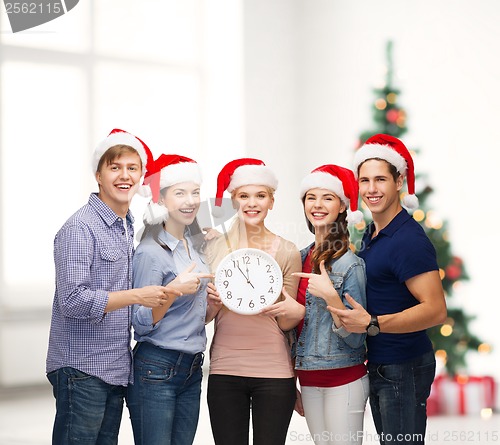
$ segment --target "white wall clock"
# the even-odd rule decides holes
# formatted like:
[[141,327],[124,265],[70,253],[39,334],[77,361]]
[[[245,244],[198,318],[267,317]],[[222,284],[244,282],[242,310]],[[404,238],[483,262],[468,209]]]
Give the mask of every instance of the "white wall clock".
[[262,250],[251,248],[243,248],[231,252],[221,260],[215,274],[215,284],[224,305],[229,309],[239,314],[250,315],[258,313],[264,308],[276,302],[281,293],[283,285],[283,278],[281,268],[272,256]]

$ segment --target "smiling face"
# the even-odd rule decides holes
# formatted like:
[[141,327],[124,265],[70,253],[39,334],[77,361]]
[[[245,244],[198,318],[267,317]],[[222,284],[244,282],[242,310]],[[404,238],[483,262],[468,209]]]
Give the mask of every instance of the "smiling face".
[[390,164],[385,161],[376,159],[370,159],[360,165],[358,178],[360,196],[371,212],[374,218],[387,216],[392,217],[400,211],[401,205],[399,199],[399,194],[403,184],[403,178],[400,174],[395,180],[390,170]]
[[233,192],[233,199],[238,206],[238,214],[241,220],[246,224],[255,226],[259,225],[263,225],[269,210],[273,209],[274,197],[271,190],[268,187],[259,185],[246,185],[238,188]]
[[168,210],[169,215],[166,224],[166,229],[171,233],[175,232],[174,227],[183,231],[185,227],[193,223],[200,205],[200,186],[193,182],[185,182],[172,185],[162,191],[162,196],[159,203],[164,205]]
[[346,206],[338,196],[331,191],[321,188],[315,188],[307,191],[304,198],[304,210],[306,217],[313,227],[314,227],[315,233],[321,232],[328,233],[329,230],[338,218],[339,214],[346,210]]
[[124,153],[107,162],[103,162],[96,173],[96,179],[99,185],[99,198],[113,210],[118,216],[125,217],[130,205],[130,203],[139,185],[142,174],[142,165],[140,157],[135,151]]

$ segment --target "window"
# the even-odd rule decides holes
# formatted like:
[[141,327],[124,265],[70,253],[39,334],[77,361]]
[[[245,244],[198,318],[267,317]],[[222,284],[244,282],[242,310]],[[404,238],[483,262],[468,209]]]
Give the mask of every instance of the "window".
[[[179,153],[196,159],[202,166],[206,186],[215,182],[215,173],[227,159],[227,146],[242,155],[241,26],[239,2],[232,0],[144,0],[140,2],[129,0],[81,0],[76,7],[56,20],[20,33],[11,33],[5,10],[1,17],[0,50],[0,145],[1,175],[0,214],[1,282],[0,305],[14,309],[51,307],[54,278],[52,252],[54,235],[67,218],[87,201],[89,193],[97,190],[90,168],[90,156],[96,143],[113,128],[122,128],[144,139],[157,157],[162,152]],[[141,205],[132,206],[137,221],[141,222]]]

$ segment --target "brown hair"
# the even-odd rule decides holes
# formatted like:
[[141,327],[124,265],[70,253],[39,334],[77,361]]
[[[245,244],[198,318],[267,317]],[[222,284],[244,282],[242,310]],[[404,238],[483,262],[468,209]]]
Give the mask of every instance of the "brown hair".
[[[327,270],[331,270],[330,262],[334,259],[341,257],[349,248],[349,232],[347,222],[347,210],[344,210],[344,212],[340,213],[331,226],[328,234],[318,247],[317,245],[311,255],[312,272],[319,274],[320,270],[319,266],[321,261],[325,261],[325,267]],[[315,231],[314,227],[311,223],[306,216],[306,222],[309,229],[314,235]],[[305,202],[305,195],[302,199],[303,205]]]
[[118,144],[109,148],[101,157],[98,163],[97,172],[99,172],[104,165],[108,165],[112,164],[115,160],[119,158],[125,154],[132,154],[134,153],[138,155],[140,160],[140,166],[142,170],[142,160],[137,150],[130,146],[122,144]]
[[395,166],[386,160],[381,158],[375,157],[373,158],[367,159],[358,165],[357,170],[357,176],[359,177],[360,168],[366,161],[374,159],[374,160],[381,161],[385,162],[388,165],[389,171],[395,182],[396,182],[399,176],[401,175]]

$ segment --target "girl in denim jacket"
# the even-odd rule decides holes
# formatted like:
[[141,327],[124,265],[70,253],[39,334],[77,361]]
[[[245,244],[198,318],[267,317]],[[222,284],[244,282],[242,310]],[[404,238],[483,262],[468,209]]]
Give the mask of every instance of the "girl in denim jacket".
[[[365,363],[366,355],[365,334],[348,333],[340,324],[337,318],[327,310],[327,306],[341,308],[351,308],[344,298],[347,293],[365,308],[366,304],[365,286],[366,278],[364,262],[349,249],[349,235],[347,224],[359,221],[361,214],[357,209],[358,187],[352,171],[335,165],[324,165],[312,171],[301,183],[301,196],[309,230],[315,235],[315,242],[301,251],[304,272],[293,274],[301,278],[297,298],[306,308],[305,318],[297,327],[297,353],[295,367],[301,390],[296,407],[298,412],[304,415],[315,444],[361,444],[363,436],[363,421],[368,392],[368,380]],[[347,215],[348,205],[353,212]]]

